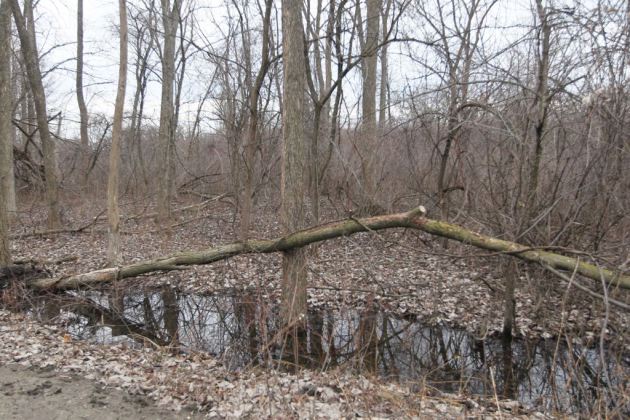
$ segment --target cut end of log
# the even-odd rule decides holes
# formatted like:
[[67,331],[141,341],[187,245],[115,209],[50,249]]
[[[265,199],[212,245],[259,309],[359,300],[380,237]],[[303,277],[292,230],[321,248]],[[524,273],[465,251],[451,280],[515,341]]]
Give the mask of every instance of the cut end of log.
[[423,205],[419,205],[419,206],[413,209],[407,213],[408,217],[415,217],[419,216],[422,217],[426,215],[427,214],[427,210],[426,209]]

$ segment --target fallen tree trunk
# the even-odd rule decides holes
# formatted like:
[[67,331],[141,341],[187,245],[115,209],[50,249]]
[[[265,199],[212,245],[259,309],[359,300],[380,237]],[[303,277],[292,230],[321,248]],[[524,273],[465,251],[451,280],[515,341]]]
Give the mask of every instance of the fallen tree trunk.
[[349,219],[330,223],[295,232],[284,237],[268,240],[252,240],[219,246],[197,251],[183,252],[156,259],[144,261],[120,267],[110,268],[54,279],[39,279],[28,282],[31,287],[42,289],[50,288],[73,289],[116,280],[133,277],[148,273],[178,269],[182,266],[208,264],[238,255],[252,253],[269,253],[289,250],[325,240],[354,234],[359,232],[374,231],[391,228],[412,228],[481,248],[506,254],[529,262],[540,263],[559,270],[578,273],[584,276],[597,281],[603,280],[612,285],[630,289],[630,276],[583,262],[578,259],[479,234],[459,226],[427,218],[423,207],[419,207],[409,212],[356,219]]

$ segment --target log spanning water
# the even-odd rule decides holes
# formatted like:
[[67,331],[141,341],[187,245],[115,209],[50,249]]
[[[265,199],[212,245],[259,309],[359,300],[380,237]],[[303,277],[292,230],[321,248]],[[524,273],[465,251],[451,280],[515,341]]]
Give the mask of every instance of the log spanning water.
[[30,287],[42,289],[52,288],[63,289],[75,289],[100,283],[138,276],[149,273],[179,269],[183,266],[209,264],[243,254],[282,252],[314,243],[362,232],[375,231],[393,228],[407,228],[419,230],[434,235],[454,240],[483,249],[518,258],[525,261],[541,264],[554,269],[582,275],[598,282],[604,281],[613,286],[630,289],[630,276],[570,257],[547,251],[543,247],[536,248],[480,234],[457,225],[424,217],[427,211],[421,206],[409,212],[362,218],[351,218],[301,230],[279,238],[264,240],[252,240],[227,244],[196,251],[186,251],[155,259],[147,260],[128,265],[57,278],[32,280],[27,283]]

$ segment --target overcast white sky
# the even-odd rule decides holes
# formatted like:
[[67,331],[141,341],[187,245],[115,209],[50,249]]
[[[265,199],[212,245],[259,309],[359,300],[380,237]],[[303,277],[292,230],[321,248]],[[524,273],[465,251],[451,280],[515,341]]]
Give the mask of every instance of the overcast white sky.
[[[46,69],[60,62],[65,62],[62,68],[50,74],[46,79],[49,109],[62,110],[65,119],[62,134],[69,136],[76,134],[76,121],[78,117],[74,88],[76,63],[72,60],[76,55],[76,0],[40,0],[36,10],[39,48],[41,54],[56,45],[61,45],[45,58],[43,65]],[[116,27],[118,19],[118,0],[84,0],[85,72],[86,97],[90,113],[113,114],[118,60],[118,36]],[[530,0],[501,0],[495,11],[495,17],[499,24],[518,21],[524,24],[531,23]],[[196,7],[200,9],[198,20],[208,25],[203,31],[212,33],[212,20],[220,22],[226,13],[221,0],[195,0]],[[186,123],[186,113],[196,110],[198,97],[205,88],[202,80],[194,80],[199,75],[191,68],[187,93],[182,110],[182,123]],[[393,47],[390,58],[392,78],[400,81],[416,77],[417,68],[409,64]],[[155,82],[150,89],[146,109],[147,117],[157,119],[159,115],[159,86]],[[132,73],[128,77],[127,100],[128,108],[135,88]],[[495,31],[492,35],[501,43],[511,34],[507,31]],[[133,66],[128,69],[133,72]]]

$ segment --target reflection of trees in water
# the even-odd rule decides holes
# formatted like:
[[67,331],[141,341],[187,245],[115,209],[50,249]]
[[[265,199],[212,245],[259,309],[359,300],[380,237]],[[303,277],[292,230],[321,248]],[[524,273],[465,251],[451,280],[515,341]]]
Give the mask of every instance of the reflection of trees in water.
[[158,344],[177,346],[183,349],[205,350],[220,357],[229,368],[237,368],[252,364],[271,366],[295,364],[321,369],[342,365],[406,382],[412,381],[449,391],[493,395],[493,378],[499,395],[551,410],[571,410],[584,413],[598,404],[610,405],[622,393],[624,372],[627,376],[627,365],[616,361],[612,353],[608,353],[607,370],[614,383],[605,384],[596,350],[585,350],[566,343],[551,341],[530,342],[516,339],[507,341],[490,338],[481,342],[465,331],[439,327],[427,327],[412,320],[401,319],[379,311],[376,305],[369,303],[363,311],[313,311],[308,314],[306,332],[297,358],[281,343],[276,310],[258,294],[247,292],[218,296],[185,295],[169,288],[159,291],[121,295],[86,293],[72,304],[51,300],[42,307],[40,312],[44,318],[51,319],[62,309],[71,309],[84,318],[73,327],[77,336],[90,339],[95,333],[94,326],[103,323],[111,327],[111,336],[122,333],[136,338],[141,335]]

